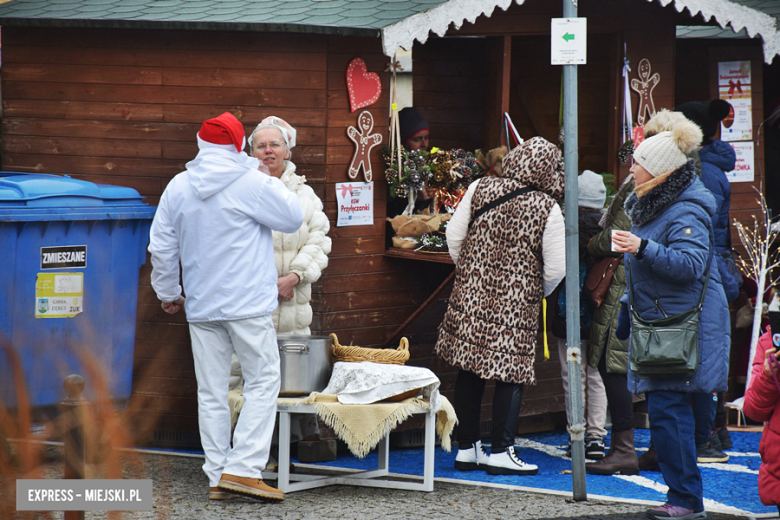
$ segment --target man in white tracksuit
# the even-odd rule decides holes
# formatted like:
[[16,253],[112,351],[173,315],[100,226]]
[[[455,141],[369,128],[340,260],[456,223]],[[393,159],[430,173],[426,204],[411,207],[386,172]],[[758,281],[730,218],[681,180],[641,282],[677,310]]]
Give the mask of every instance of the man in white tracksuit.
[[[161,198],[151,230],[149,250],[152,256],[152,285],[166,312],[173,314],[184,306],[189,323],[198,389],[199,429],[206,460],[203,468],[209,480],[210,499],[233,498],[233,493],[269,500],[283,500],[285,494],[263,483],[261,471],[267,463],[276,413],[276,400],[280,387],[279,353],[271,315],[278,305],[277,274],[274,259],[271,230],[293,233],[301,226],[303,216],[298,198],[278,179],[267,174],[267,167],[244,152],[245,136],[241,123],[228,112],[204,122],[198,134],[199,154],[167,186]],[[228,393],[231,357],[234,348],[239,358],[245,380],[243,409],[235,431],[231,450]],[[181,265],[186,302],[179,284],[179,261]]]

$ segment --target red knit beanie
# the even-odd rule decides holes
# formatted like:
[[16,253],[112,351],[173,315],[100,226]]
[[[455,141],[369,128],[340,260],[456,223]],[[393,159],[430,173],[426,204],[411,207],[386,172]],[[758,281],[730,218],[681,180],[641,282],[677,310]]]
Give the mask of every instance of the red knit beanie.
[[216,118],[206,120],[202,125],[198,135],[203,140],[212,144],[226,145],[233,144],[239,154],[244,146],[245,135],[243,125],[231,114],[226,112]]

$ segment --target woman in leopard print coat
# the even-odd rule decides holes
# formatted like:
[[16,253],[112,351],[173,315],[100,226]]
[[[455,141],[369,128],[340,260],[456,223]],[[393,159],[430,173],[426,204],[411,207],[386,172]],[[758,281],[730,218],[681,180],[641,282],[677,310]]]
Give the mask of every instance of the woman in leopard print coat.
[[[451,255],[456,264],[455,284],[435,349],[437,355],[459,369],[455,392],[455,406],[459,421],[460,452],[455,467],[474,469],[481,465],[491,474],[534,474],[537,467],[525,463],[514,453],[513,444],[524,384],[535,384],[534,363],[541,302],[560,282],[565,273],[564,221],[557,200],[563,195],[564,179],[560,153],[557,147],[540,137],[534,137],[513,150],[503,159],[501,176],[483,178],[470,185],[448,227],[447,238]],[[479,431],[481,400],[486,380],[496,380],[493,410],[492,454],[488,460],[479,443]]]

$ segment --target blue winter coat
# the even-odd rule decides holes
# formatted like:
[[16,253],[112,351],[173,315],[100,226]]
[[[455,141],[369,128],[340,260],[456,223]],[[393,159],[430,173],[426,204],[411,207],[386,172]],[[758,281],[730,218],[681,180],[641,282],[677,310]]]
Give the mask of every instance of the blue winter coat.
[[[709,254],[711,217],[717,209],[714,198],[697,177],[692,160],[639,199],[633,193],[626,202],[626,212],[633,222],[632,233],[648,242],[639,259],[634,254],[625,254],[624,261],[630,276],[634,308],[644,319],[652,320],[684,312],[699,302],[706,275],[705,270]],[[699,325],[699,367],[692,377],[640,379],[628,370],[628,389],[636,394],[657,390],[689,392],[704,392],[725,391],[727,386],[730,328],[728,306],[714,254],[709,282]],[[628,302],[628,291],[621,300]]]
[[[715,198],[716,210],[712,218],[715,237],[716,253],[722,253],[730,249],[729,230],[729,216],[731,189],[726,173],[735,169],[736,155],[732,145],[717,139],[712,139],[710,143],[699,151],[701,162],[701,180],[705,186]],[[736,299],[739,293],[739,282],[728,273],[724,259],[718,254],[716,258],[728,302]]]

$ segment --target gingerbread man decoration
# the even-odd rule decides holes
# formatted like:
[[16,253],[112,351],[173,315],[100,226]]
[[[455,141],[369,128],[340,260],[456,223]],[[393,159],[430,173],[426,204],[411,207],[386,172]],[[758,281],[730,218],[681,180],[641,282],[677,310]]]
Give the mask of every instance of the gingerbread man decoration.
[[638,73],[639,79],[631,79],[631,89],[638,93],[640,98],[639,105],[637,112],[637,124],[642,127],[645,122],[645,111],[651,119],[656,113],[652,96],[653,89],[657,86],[660,81],[660,74],[656,73],[651,76],[651,65],[648,59],[644,58],[639,62],[638,69]]
[[348,175],[351,180],[355,180],[358,176],[359,170],[363,167],[365,182],[372,182],[372,174],[370,160],[370,152],[372,148],[378,145],[382,142],[382,138],[381,134],[370,134],[374,126],[374,122],[372,114],[368,111],[362,111],[358,118],[357,127],[347,127],[347,136],[352,140],[356,147],[356,149],[349,167]]

